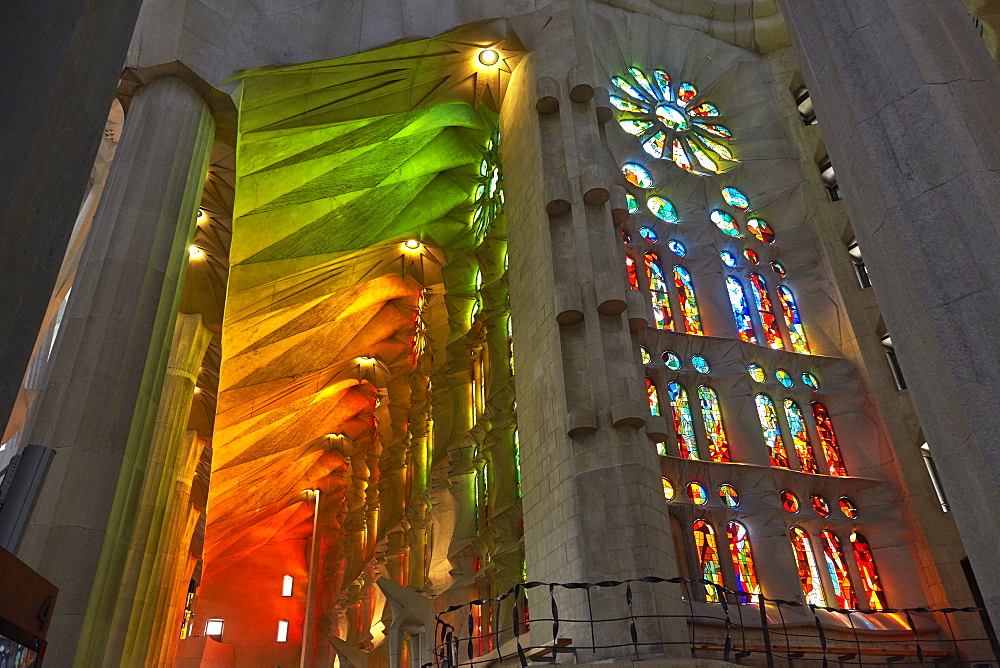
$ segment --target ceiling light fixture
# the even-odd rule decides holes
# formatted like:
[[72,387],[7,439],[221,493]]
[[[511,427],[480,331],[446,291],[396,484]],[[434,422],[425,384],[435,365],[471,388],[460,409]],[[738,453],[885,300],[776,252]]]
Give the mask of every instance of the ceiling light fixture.
[[478,59],[483,65],[490,66],[497,64],[500,59],[499,53],[493,49],[484,49],[479,54]]

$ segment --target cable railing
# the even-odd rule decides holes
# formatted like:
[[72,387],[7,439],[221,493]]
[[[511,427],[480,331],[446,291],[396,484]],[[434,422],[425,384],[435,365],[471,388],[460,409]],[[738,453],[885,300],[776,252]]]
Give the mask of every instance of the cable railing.
[[[844,666],[933,664],[979,668],[999,667],[994,643],[983,627],[980,608],[845,610],[733,591],[706,580],[648,577],[591,583],[559,583],[529,582],[516,585],[503,595],[452,606],[437,614],[432,662],[421,668],[487,668],[502,663],[526,666],[530,663],[588,662],[615,659],[626,661],[662,658],[706,658],[738,663],[794,668],[796,662]],[[715,604],[696,600],[693,593],[713,599]]]

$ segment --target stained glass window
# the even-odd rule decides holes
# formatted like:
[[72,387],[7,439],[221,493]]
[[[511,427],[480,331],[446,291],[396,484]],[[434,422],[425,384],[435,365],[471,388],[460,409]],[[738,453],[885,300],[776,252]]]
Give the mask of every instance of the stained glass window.
[[649,364],[651,357],[649,351],[644,347],[640,345],[640,352],[641,360],[644,365]]
[[667,388],[673,419],[674,429],[677,436],[679,452],[682,457],[692,459],[700,459],[698,452],[693,423],[687,392],[680,384],[674,381],[669,383]]
[[742,341],[754,344],[758,342],[751,317],[743,285],[738,279],[732,276],[726,276],[726,283],[727,291],[739,336]]
[[806,603],[822,607],[826,605],[819,571],[809,536],[802,528],[795,526],[790,529],[791,543],[795,558],[801,586]]
[[612,83],[617,87],[638,100],[645,100],[646,96],[620,76],[614,76],[612,79]]
[[693,335],[702,335],[703,331],[696,299],[690,274],[687,270],[680,266],[675,266],[673,270],[674,282],[678,294],[681,314],[683,318],[685,333]]
[[654,70],[653,72],[654,78],[665,100],[670,101],[674,100],[671,85],[671,80],[668,74],[661,70]]
[[806,354],[810,353],[803,325],[798,308],[791,290],[785,286],[779,286],[777,289],[778,298],[781,305],[785,323],[789,331],[790,338],[794,352]]
[[646,380],[646,386],[650,413],[655,416],[659,416],[661,414],[657,392],[656,388],[651,379],[647,377]]
[[771,262],[771,268],[778,276],[783,277],[786,275],[786,271],[784,267],[781,263],[777,262]]
[[787,490],[781,492],[779,496],[782,506],[788,513],[797,513],[799,509],[799,501],[795,494]]
[[710,172],[718,174],[721,170],[720,166],[695,142],[685,138],[685,145],[695,157],[701,167]]
[[812,402],[812,408],[819,437],[828,466],[831,475],[842,476],[847,475],[839,446],[828,411],[822,403]]
[[675,371],[680,369],[682,365],[680,357],[675,353],[671,351],[667,351],[662,354],[662,359],[667,367]]
[[799,459],[801,470],[808,473],[818,473],[818,466],[810,443],[803,413],[797,404],[792,399],[784,399],[784,408],[792,437],[792,441]]
[[686,492],[690,500],[696,505],[705,505],[708,500],[708,494],[706,488],[700,482],[690,482],[686,487]]
[[676,493],[675,488],[671,480],[666,477],[662,477],[662,484],[664,496],[665,500],[669,502],[673,500]]
[[[699,519],[694,522],[693,528],[700,572],[703,579],[719,587],[723,586],[720,562],[714,530],[706,521]],[[706,601],[711,602],[721,602],[720,590],[711,584],[706,584]]]
[[721,125],[707,123],[699,121],[693,121],[693,125],[698,128],[702,129],[715,136],[725,138],[732,138],[732,134],[729,129]]
[[656,329],[674,330],[674,326],[671,311],[668,287],[658,258],[655,253],[646,253],[644,257],[651,295],[651,299]]
[[758,274],[750,274],[750,279],[755,305],[759,313],[767,347],[780,350],[784,348],[782,337],[777,325],[777,321],[770,298],[765,280]]
[[687,102],[693,99],[697,94],[697,89],[691,84],[683,81],[678,88],[678,100],[681,102]]
[[836,535],[825,529],[820,535],[825,559],[832,583],[838,608],[852,610],[857,609],[857,599],[852,586],[844,559],[839,540]]
[[736,266],[737,260],[736,256],[732,252],[728,251],[721,251],[719,254],[724,264],[728,267],[733,268]]
[[839,506],[843,514],[850,519],[857,519],[858,515],[857,507],[849,497],[841,497],[839,500]]
[[705,357],[700,355],[692,356],[691,361],[692,365],[699,373],[706,374],[710,373],[710,367]]
[[642,188],[650,188],[653,184],[652,176],[649,171],[637,163],[628,162],[622,165],[623,173],[628,182],[635,186]]
[[731,508],[735,508],[739,506],[739,494],[733,486],[729,484],[724,484],[719,487],[719,495],[726,507]]
[[739,210],[745,211],[750,208],[750,203],[748,197],[735,188],[727,187],[722,189],[721,193],[726,203]]
[[828,502],[821,496],[813,495],[810,500],[813,510],[819,515],[824,518],[829,517],[830,511]]
[[704,103],[690,110],[690,115],[697,117],[703,117],[718,116],[719,114],[718,109],[713,105],[709,103]]
[[793,380],[790,374],[786,370],[778,368],[775,373],[776,378],[783,386],[787,388],[791,388],[793,384]]
[[759,261],[759,257],[756,252],[751,249],[747,248],[743,252],[744,257],[752,264],[757,264]]
[[777,419],[776,409],[773,400],[767,395],[761,393],[756,395],[755,401],[762,430],[768,448],[771,465],[777,467],[788,468],[788,459]]
[[678,221],[678,217],[675,207],[671,202],[660,196],[652,196],[647,199],[646,203],[651,213],[662,220],[669,223],[674,223]]
[[707,149],[715,153],[722,159],[732,161],[737,161],[734,155],[730,149],[719,142],[712,139],[705,135],[698,135],[697,141],[701,142]]
[[626,69],[633,78],[652,99],[657,99],[657,94],[651,83],[641,70],[635,67],[630,67]]
[[667,444],[664,442],[659,442],[655,445],[657,446],[657,451],[658,455],[665,456],[670,456],[667,448]]
[[731,215],[721,210],[713,210],[710,214],[710,218],[715,225],[723,232],[728,235],[733,237],[737,237],[741,236],[738,226],[736,222]]
[[761,592],[755,568],[749,536],[745,527],[740,522],[730,521],[727,530],[731,555],[736,577],[737,591],[753,596],[759,596]]
[[626,266],[630,288],[634,290],[640,290],[636,270],[635,260],[630,256],[626,254]]
[[771,227],[763,220],[755,218],[747,219],[747,228],[755,238],[764,243],[771,244],[775,239],[775,235]]
[[698,390],[701,409],[706,433],[708,437],[711,460],[718,462],[726,462],[730,461],[729,445],[723,424],[718,395],[712,388],[702,385]]
[[748,372],[751,378],[754,382],[761,383],[765,382],[766,376],[762,367],[754,363],[750,363],[747,367]]
[[686,247],[679,241],[672,239],[668,241],[668,248],[675,254],[682,257],[686,255]]
[[815,375],[809,372],[804,372],[801,376],[803,383],[809,387],[814,390],[819,390],[819,385],[818,380]]
[[679,138],[675,138],[672,143],[672,159],[676,165],[687,171],[693,171],[692,163]]
[[617,95],[610,95],[609,98],[611,104],[620,111],[624,111],[636,113],[643,113],[644,109],[636,103]]
[[873,555],[870,545],[864,536],[855,531],[851,534],[850,538],[852,545],[866,599],[867,606],[872,610],[882,610],[887,607],[885,595],[875,564]]
[[640,136],[656,124],[651,121],[646,121],[631,119],[622,119],[619,123],[626,133],[636,136]]
[[639,228],[639,232],[642,237],[648,241],[652,242],[656,242],[658,238],[656,233],[653,229],[649,227],[644,226]]
[[650,155],[655,158],[663,158],[667,137],[665,131],[659,130],[642,141],[642,148]]
[[630,214],[639,213],[639,206],[635,196],[630,193],[626,193],[626,198],[628,211]]

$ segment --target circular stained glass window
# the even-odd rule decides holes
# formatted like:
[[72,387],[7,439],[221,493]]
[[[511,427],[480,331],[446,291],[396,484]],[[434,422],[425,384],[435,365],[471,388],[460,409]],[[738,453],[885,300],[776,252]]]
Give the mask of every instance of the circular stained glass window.
[[651,360],[651,356],[648,350],[644,347],[640,345],[640,351],[641,359],[643,364],[649,364]]
[[749,219],[747,222],[747,228],[752,233],[755,238],[764,243],[770,244],[774,242],[775,238],[775,234],[768,224],[764,221],[759,219]]
[[775,375],[777,379],[784,387],[788,388],[792,387],[793,383],[793,379],[787,371],[783,369],[776,369]]
[[644,226],[639,228],[639,232],[642,237],[648,241],[652,242],[656,242],[658,238],[656,232],[652,228]]
[[720,210],[713,210],[710,215],[712,221],[721,231],[730,236],[737,237],[741,236],[739,229],[736,222],[730,214]]
[[785,277],[786,271],[784,267],[781,263],[777,262],[770,262],[771,266],[774,272],[781,277]]
[[811,496],[811,505],[814,511],[823,518],[829,517],[830,512],[829,503],[822,497],[817,495]]
[[662,354],[662,358],[666,366],[672,370],[679,370],[682,364],[681,360],[677,354],[671,351],[667,351]]
[[689,498],[695,505],[705,505],[708,500],[708,496],[706,488],[700,482],[690,482],[686,487],[686,491]]
[[801,376],[803,383],[814,390],[818,390],[819,386],[818,380],[815,375],[809,372],[804,372]]
[[732,268],[736,267],[737,262],[737,258],[732,252],[728,251],[721,251],[719,254],[724,264],[728,267]]
[[650,196],[646,202],[647,206],[651,213],[665,222],[674,223],[678,221],[678,217],[674,205],[668,200],[659,196]]
[[624,243],[627,244],[631,243],[631,238],[623,229],[622,234]]
[[630,214],[639,213],[639,206],[637,201],[635,197],[630,193],[626,193],[626,198],[628,211]]
[[758,383],[762,383],[765,381],[766,377],[765,373],[762,367],[756,364],[752,363],[747,366],[748,372],[752,380]]
[[629,183],[640,188],[648,188],[652,187],[653,183],[652,177],[649,171],[637,163],[628,162],[622,165],[622,172]]
[[744,211],[750,208],[749,198],[740,191],[731,187],[722,188],[722,195],[727,204],[737,209]]
[[793,513],[797,513],[799,509],[799,502],[796,496],[791,492],[786,490],[780,493],[780,498],[783,508],[788,512]]
[[670,250],[677,255],[681,257],[685,256],[686,252],[686,247],[680,242],[676,240],[670,240],[667,245]]
[[751,249],[744,249],[743,254],[746,259],[753,264],[757,264],[759,261],[759,257],[756,252]]
[[664,497],[667,502],[672,501],[675,497],[675,488],[671,480],[666,477],[662,477],[662,482]]
[[732,485],[724,484],[719,487],[719,495],[725,505],[730,508],[734,508],[738,507],[740,501],[739,496],[735,488]]
[[839,500],[839,507],[845,516],[851,519],[857,519],[858,515],[858,511],[853,501],[847,497],[841,497]]
[[705,357],[698,355],[694,355],[691,359],[692,366],[699,372],[703,374],[708,374],[710,371],[710,367]]

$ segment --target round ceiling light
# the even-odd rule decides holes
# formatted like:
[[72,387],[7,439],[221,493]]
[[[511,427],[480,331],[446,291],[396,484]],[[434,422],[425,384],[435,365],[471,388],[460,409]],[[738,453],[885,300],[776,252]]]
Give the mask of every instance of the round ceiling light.
[[484,65],[489,66],[493,66],[499,61],[500,57],[499,53],[493,49],[483,49],[479,55],[479,61]]

